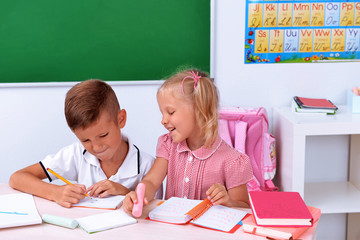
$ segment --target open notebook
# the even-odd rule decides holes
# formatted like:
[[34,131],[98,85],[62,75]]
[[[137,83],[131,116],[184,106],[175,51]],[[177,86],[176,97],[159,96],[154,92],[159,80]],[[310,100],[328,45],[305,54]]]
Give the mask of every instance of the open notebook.
[[42,220],[38,212],[32,195],[24,193],[18,193],[14,194],[8,194],[0,195],[0,228],[5,228],[12,227],[29,225],[42,223]]
[[231,208],[220,205],[213,206],[210,201],[206,199],[202,201],[200,200],[194,200],[172,197],[154,209],[149,214],[149,218],[152,220],[177,224],[185,224],[189,222],[195,225],[226,232],[233,232],[237,230],[240,225],[238,224],[244,217],[247,213],[238,209]]
[[123,199],[124,201],[125,196],[121,195],[117,195],[113,196],[110,196],[102,198],[91,197],[87,197],[83,199],[78,203],[77,204],[73,204],[74,207],[82,207],[91,208],[102,209],[113,210],[117,209],[121,206]]

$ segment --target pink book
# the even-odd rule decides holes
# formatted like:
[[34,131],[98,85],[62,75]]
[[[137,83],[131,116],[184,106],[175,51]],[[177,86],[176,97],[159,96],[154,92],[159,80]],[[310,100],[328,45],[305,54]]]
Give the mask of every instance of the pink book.
[[[268,238],[281,239],[297,239],[306,231],[312,227],[270,227],[258,226],[255,222],[253,216],[254,215],[250,215],[247,217],[242,221],[243,225],[243,231],[249,233],[257,235],[264,236]],[[314,220],[314,223],[318,221],[321,215],[321,209],[309,206],[308,207],[308,208],[312,215]]]
[[300,107],[305,108],[319,108],[334,109],[334,110],[338,108],[328,99],[312,98],[307,98],[295,96],[294,98],[297,103],[300,104]]
[[304,226],[312,226],[313,222],[313,217],[302,198],[298,192],[277,192],[255,191],[249,191],[249,198],[250,204],[255,221],[259,226],[297,226],[295,227]]

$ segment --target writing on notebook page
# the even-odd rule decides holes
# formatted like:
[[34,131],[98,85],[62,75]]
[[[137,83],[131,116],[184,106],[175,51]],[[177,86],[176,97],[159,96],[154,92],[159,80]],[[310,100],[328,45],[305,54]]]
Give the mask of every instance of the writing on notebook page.
[[22,226],[26,225],[39,224],[42,222],[41,218],[37,210],[33,196],[29,194],[23,193],[17,193],[13,194],[0,194],[0,228],[4,228]]
[[150,219],[157,221],[179,224],[185,224],[189,222],[196,225],[227,232],[232,232],[236,231],[239,222],[247,213],[238,209],[231,208],[220,205],[213,206],[210,201],[206,199],[202,201],[200,200],[195,200],[172,197],[159,206],[152,210],[149,214]]
[[28,215],[28,213],[13,212],[0,211],[0,214],[9,214],[24,215]]
[[79,203],[75,204],[72,205],[75,207],[79,207],[96,208],[113,210],[118,208],[121,206],[123,199],[124,201],[125,196],[121,195],[116,195],[114,196],[110,196],[102,198],[96,198],[94,197],[90,198],[86,198],[82,199]]

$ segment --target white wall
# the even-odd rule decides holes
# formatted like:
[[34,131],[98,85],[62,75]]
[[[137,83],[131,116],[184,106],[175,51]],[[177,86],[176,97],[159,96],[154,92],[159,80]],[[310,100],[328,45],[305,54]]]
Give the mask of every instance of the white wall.
[[[215,7],[213,18],[214,26],[213,25],[215,39],[212,52],[214,61],[212,69],[212,75],[216,80],[220,93],[221,104],[227,106],[264,106],[268,111],[271,125],[272,123],[272,109],[276,106],[289,106],[293,96],[314,97],[331,99],[336,105],[346,105],[346,92],[354,86],[360,86],[359,75],[360,63],[320,63],[298,64],[244,64],[245,20],[245,11],[246,7],[245,0],[213,0],[212,2]],[[315,137],[310,140],[311,144],[306,155],[306,181],[314,181],[347,179],[348,150],[349,136],[337,136],[329,138]],[[329,239],[325,236],[332,236],[332,239],[345,239],[346,221],[345,214],[323,215],[319,225],[319,239]],[[321,152],[317,149],[326,149]]]
[[[43,84],[4,84],[0,85],[0,159],[2,166],[0,169],[0,182],[7,182],[12,172],[16,170],[41,160],[48,154],[56,153],[62,147],[68,145],[77,140],[76,138],[67,126],[64,114],[64,103],[65,95],[68,90],[74,83],[56,84]],[[131,136],[137,146],[143,150],[155,156],[156,145],[158,136],[166,132],[160,123],[161,117],[156,100],[156,92],[162,81],[151,81],[153,82],[136,83],[109,82],[113,87],[119,100],[121,107],[127,110],[127,123],[122,132]]]
[[[272,125],[272,107],[277,106],[286,106],[290,104],[291,98],[295,95],[307,97],[325,97],[331,99],[334,103],[339,105],[346,104],[346,91],[359,83],[359,63],[276,64],[261,64],[254,65],[244,64],[244,42],[245,0],[214,0],[215,9],[214,24],[214,47],[213,51],[212,74],[215,78],[220,93],[221,105],[226,106],[266,106]],[[77,140],[68,128],[63,115],[63,104],[65,94],[72,84],[61,85],[49,84],[42,87],[36,84],[31,87],[22,87],[5,84],[0,86],[0,160],[2,164],[0,171],[0,182],[7,182],[11,173],[18,169],[41,160],[49,153],[55,153],[59,148]],[[110,82],[116,92],[122,107],[128,111],[128,123],[123,132],[131,135],[139,147],[155,156],[155,148],[158,136],[166,131],[160,124],[161,117],[155,97],[159,82],[134,83]],[[322,146],[323,138],[313,138],[309,155],[316,163],[316,159],[326,159],[330,162],[335,161],[333,156],[348,158],[348,138],[344,136],[337,136],[338,144],[331,142],[329,150],[318,153],[316,146]],[[339,218],[322,216],[320,223],[320,231],[322,221],[327,224],[323,227],[333,230],[333,236],[343,236],[345,220],[339,223],[330,220]],[[346,172],[342,167],[340,172],[331,168],[330,173],[338,174],[337,179],[347,179]],[[326,173],[320,173],[319,179],[327,179]],[[313,178],[311,175],[305,177]]]
[[360,85],[359,76],[359,63],[317,63],[299,64],[295,63],[291,64],[244,64],[244,43],[245,39],[244,35],[245,27],[245,0],[214,0],[215,4],[215,44],[214,56],[215,62],[212,70],[221,94],[221,101],[223,105],[264,106],[271,111],[273,106],[280,106],[289,105],[292,98],[295,95],[311,97],[324,97],[329,98],[337,104],[346,104],[346,91],[356,85]]

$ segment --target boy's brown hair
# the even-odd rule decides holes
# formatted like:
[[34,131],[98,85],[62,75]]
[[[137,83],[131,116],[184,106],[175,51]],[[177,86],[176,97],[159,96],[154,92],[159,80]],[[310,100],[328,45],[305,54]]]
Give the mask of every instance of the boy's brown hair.
[[117,115],[120,110],[120,106],[117,98],[115,93],[110,85],[101,80],[97,79],[91,79],[82,82],[75,85],[67,92],[65,102],[65,115],[67,123],[71,130],[74,130],[80,128],[85,128],[95,122],[99,118],[102,111],[107,111],[117,124]]

